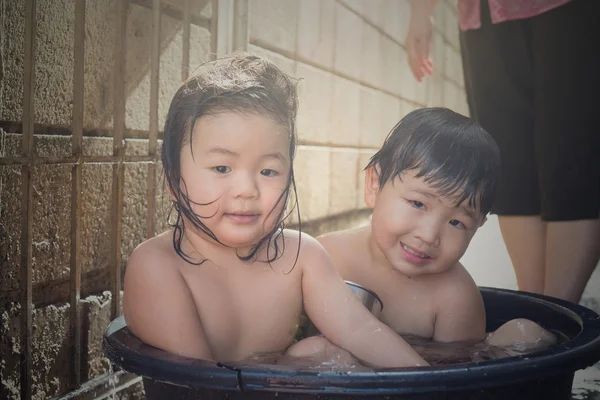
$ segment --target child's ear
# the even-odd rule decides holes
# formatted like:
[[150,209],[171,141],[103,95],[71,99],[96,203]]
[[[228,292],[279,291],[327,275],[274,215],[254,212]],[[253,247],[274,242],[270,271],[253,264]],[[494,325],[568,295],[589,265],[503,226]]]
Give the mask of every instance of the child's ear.
[[487,216],[484,216],[484,217],[479,225],[479,229],[480,228],[484,225],[487,220]]
[[380,173],[378,165],[374,165],[366,169],[365,179],[364,200],[366,205],[370,208],[374,208],[376,201],[380,188]]

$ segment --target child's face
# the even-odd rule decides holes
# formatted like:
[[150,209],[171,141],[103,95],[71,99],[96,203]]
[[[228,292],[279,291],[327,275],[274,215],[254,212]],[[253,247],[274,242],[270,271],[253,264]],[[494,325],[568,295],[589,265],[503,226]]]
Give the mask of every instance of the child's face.
[[273,227],[284,204],[284,199],[278,200],[287,189],[288,176],[290,171],[289,140],[288,132],[273,120],[258,115],[224,112],[215,115],[202,117],[196,121],[193,134],[193,158],[188,143],[181,149],[181,162],[182,190],[187,192],[190,199],[197,204],[192,204],[192,209],[223,244],[236,248],[250,247],[264,237]]
[[440,196],[438,192],[425,182],[423,178],[415,178],[416,172],[411,171],[403,173],[401,177],[388,182],[380,189],[377,175],[371,168],[367,173],[367,180],[365,190],[365,200],[368,206],[373,208],[372,225],[372,235],[375,243],[394,269],[408,276],[413,276],[443,272],[453,267],[466,251],[471,239],[484,220],[478,211],[470,208],[467,200],[457,208],[454,199]]

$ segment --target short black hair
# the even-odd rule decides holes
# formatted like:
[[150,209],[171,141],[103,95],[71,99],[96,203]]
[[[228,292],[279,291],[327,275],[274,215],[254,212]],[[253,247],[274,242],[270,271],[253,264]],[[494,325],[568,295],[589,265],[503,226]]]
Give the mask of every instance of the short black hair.
[[457,206],[468,198],[470,206],[480,211],[483,217],[489,212],[495,199],[500,177],[500,152],[495,140],[476,121],[446,108],[434,107],[417,109],[409,113],[391,130],[382,147],[371,159],[366,168],[374,167],[380,181],[380,189],[389,181],[397,177],[401,179],[401,174],[406,171],[418,171],[417,176],[422,178],[442,195],[455,198]]

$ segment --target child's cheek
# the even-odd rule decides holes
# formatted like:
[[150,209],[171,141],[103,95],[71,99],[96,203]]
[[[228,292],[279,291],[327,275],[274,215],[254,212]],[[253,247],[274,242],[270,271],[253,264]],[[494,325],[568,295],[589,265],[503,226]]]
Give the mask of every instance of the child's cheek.
[[[215,210],[219,207],[219,203],[225,198],[226,190],[222,182],[214,179],[203,179],[202,173],[198,173],[196,181],[187,186],[189,199],[193,202],[192,206],[194,210],[198,215],[205,216],[214,214]],[[185,190],[182,185],[182,191]]]

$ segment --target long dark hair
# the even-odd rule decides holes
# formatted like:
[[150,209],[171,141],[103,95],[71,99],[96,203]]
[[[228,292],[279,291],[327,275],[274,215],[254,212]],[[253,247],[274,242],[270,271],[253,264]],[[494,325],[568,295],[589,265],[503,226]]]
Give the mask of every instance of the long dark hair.
[[169,190],[173,198],[172,210],[169,214],[169,222],[174,211],[175,221],[169,223],[173,228],[173,246],[178,255],[191,264],[200,264],[206,260],[196,261],[182,250],[181,246],[184,235],[186,222],[218,243],[222,244],[213,232],[202,222],[202,218],[209,218],[213,215],[198,215],[192,209],[192,205],[209,205],[195,202],[188,197],[185,182],[181,176],[180,165],[180,153],[183,146],[189,143],[192,152],[193,131],[195,123],[198,118],[223,112],[235,112],[259,115],[271,118],[289,131],[289,144],[290,168],[286,189],[282,194],[271,212],[275,211],[280,202],[284,204],[273,227],[268,234],[252,247],[250,253],[239,258],[246,261],[255,258],[259,249],[266,244],[267,248],[267,262],[272,262],[281,256],[285,248],[285,241],[278,239],[283,237],[284,222],[287,217],[286,212],[291,188],[294,193],[294,206],[290,209],[296,209],[299,215],[293,167],[296,145],[295,121],[298,105],[296,86],[292,79],[271,62],[244,52],[238,52],[229,57],[204,64],[177,91],[171,103],[165,125],[162,152],[162,160],[164,173]]

